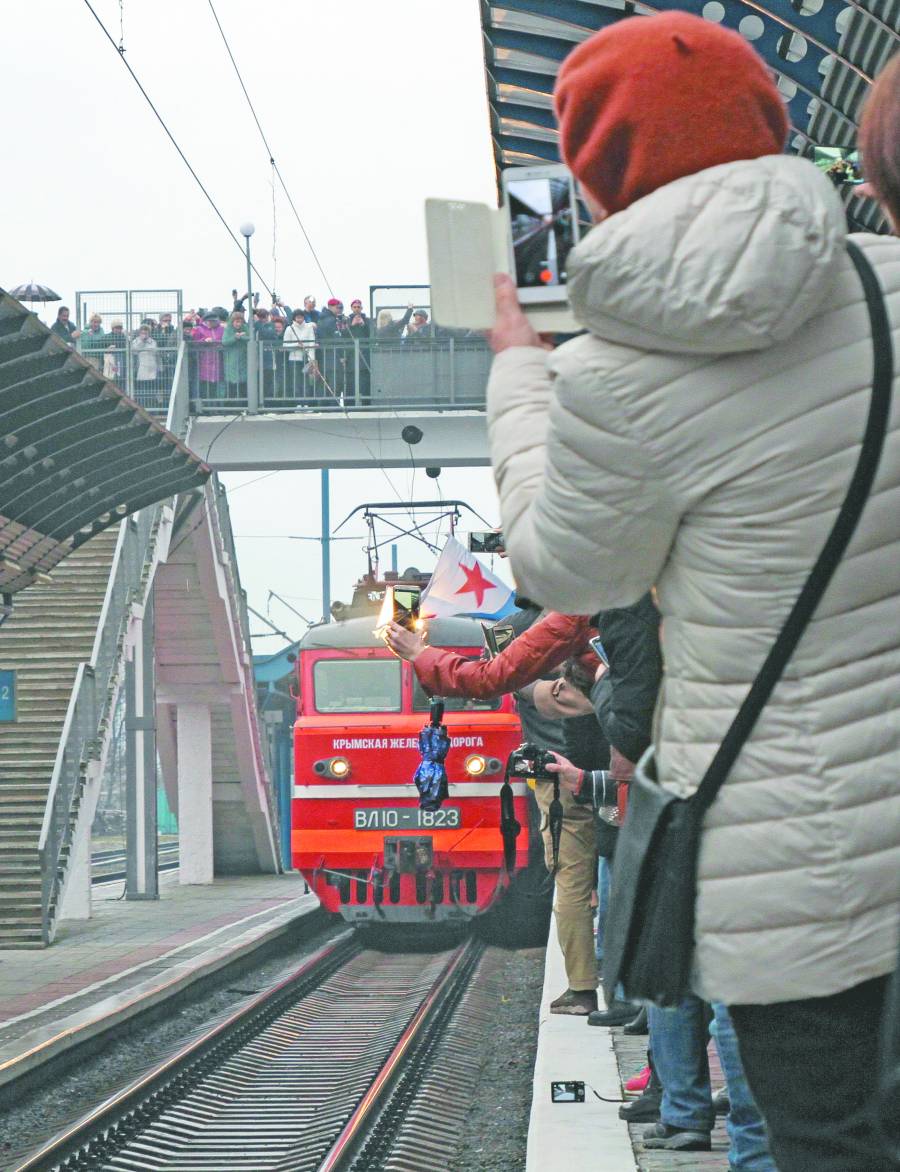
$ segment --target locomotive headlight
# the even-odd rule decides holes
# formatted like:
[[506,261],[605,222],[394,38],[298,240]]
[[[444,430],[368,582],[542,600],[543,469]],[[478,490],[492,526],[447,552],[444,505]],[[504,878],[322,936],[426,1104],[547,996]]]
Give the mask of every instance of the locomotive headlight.
[[342,756],[338,756],[316,761],[313,766],[313,771],[320,776],[343,780],[350,776],[351,768],[349,760]]
[[464,768],[469,775],[475,777],[483,775],[486,771],[487,767],[487,762],[484,757],[479,754],[471,754],[466,759],[464,763]]

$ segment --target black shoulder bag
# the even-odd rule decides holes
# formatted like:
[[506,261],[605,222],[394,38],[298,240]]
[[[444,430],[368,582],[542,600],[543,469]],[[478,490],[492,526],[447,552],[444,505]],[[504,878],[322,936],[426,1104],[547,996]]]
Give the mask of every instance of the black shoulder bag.
[[850,542],[871,489],[881,455],[891,403],[893,364],[891,335],[881,290],[874,270],[859,248],[848,240],[847,249],[864,287],[874,346],[873,390],[861,451],[846,498],[826,542],[779,635],[699,785],[690,797],[682,800],[658,785],[652,748],[641,759],[629,788],[628,810],[616,850],[609,911],[604,940],[604,984],[611,990],[621,983],[628,998],[648,1000],[664,1006],[677,1004],[689,992],[694,945],[697,862],[703,821],[784,670]]

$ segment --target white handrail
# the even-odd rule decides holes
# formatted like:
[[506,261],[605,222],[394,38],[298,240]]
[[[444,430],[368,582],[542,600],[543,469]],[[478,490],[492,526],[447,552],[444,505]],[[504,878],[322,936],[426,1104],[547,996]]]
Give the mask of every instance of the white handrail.
[[111,565],[109,576],[90,656],[89,663],[94,667],[97,663],[102,641],[102,633],[107,620],[113,599],[114,587],[128,527],[132,520],[131,518],[120,524],[119,531]]
[[50,831],[55,796],[63,766],[65,754],[72,731],[85,674],[91,668],[88,663],[83,662],[78,665],[72,691],[70,697],[57,750],[40,833],[38,847],[40,855],[45,851]]
[[158,504],[140,511],[121,525],[115,549],[89,661],[79,664],[68,706],[50,780],[38,846],[42,877],[42,915],[44,940],[49,943],[53,914],[60,881],[59,873],[62,850],[71,836],[70,818],[73,801],[78,790],[80,774],[112,699],[111,691],[121,650],[120,638],[132,604],[141,593],[144,567],[153,550],[151,544],[162,506]]

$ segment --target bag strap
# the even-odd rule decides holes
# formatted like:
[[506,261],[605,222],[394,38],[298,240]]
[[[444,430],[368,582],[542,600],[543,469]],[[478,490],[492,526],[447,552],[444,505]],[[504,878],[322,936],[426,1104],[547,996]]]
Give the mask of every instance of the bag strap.
[[857,464],[845,499],[826,542],[775,643],[722,741],[693,798],[695,804],[705,810],[712,804],[798,644],[851,540],[873,484],[883,447],[891,403],[893,372],[892,338],[882,292],[874,269],[857,245],[848,239],[846,247],[863,285],[871,325],[874,354],[872,394],[864,436]]

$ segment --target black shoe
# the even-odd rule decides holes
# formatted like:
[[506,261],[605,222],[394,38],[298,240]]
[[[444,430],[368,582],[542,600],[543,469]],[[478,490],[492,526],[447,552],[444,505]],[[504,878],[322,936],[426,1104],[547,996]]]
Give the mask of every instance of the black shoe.
[[589,1014],[587,1020],[589,1025],[611,1027],[624,1025],[634,1019],[639,1010],[632,1002],[614,1000],[606,1010],[595,1010]]
[[619,1118],[629,1123],[653,1123],[659,1121],[661,1101],[661,1089],[658,1085],[654,1087],[650,1084],[645,1090],[640,1097],[619,1107],[618,1112]]
[[595,990],[574,991],[568,988],[564,993],[555,999],[550,1005],[550,1013],[580,1016],[588,1016],[593,1012],[597,1012],[597,995]]
[[716,1117],[728,1116],[730,1110],[730,1101],[727,1086],[723,1086],[713,1095],[712,1100]]
[[635,1018],[624,1026],[623,1033],[632,1036],[644,1036],[649,1033],[647,1008],[643,1006]]
[[659,1122],[644,1132],[641,1141],[645,1148],[673,1151],[711,1151],[711,1139],[710,1132],[706,1131],[678,1129]]

